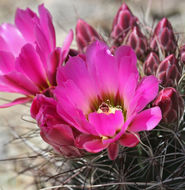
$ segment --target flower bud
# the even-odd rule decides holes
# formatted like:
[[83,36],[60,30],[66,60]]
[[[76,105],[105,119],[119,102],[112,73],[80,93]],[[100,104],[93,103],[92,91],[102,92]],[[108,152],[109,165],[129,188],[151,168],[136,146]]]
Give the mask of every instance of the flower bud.
[[56,110],[56,101],[52,98],[48,98],[42,95],[37,95],[33,101],[31,108],[31,115],[37,122],[40,129],[40,134],[44,141],[51,145],[58,153],[69,157],[74,156],[72,157],[77,157],[81,156],[82,152],[82,151],[78,149],[75,145],[75,141],[76,141],[75,137],[78,135],[78,131],[74,129],[62,119],[59,115]]
[[153,106],[159,106],[162,112],[162,121],[166,123],[171,123],[176,121],[181,118],[182,114],[183,114],[184,106],[183,100],[179,93],[173,88],[171,86],[160,91],[158,95],[153,104]]
[[85,52],[88,45],[97,40],[101,40],[103,41],[102,37],[97,33],[95,29],[84,21],[85,20],[79,19],[76,26],[76,39],[78,48],[80,52],[80,53],[84,53]]
[[133,16],[132,12],[130,10],[126,4],[124,2],[121,7],[119,9],[114,19],[112,28],[111,37],[113,40],[113,45],[119,46],[120,45],[121,45],[124,39],[130,30],[131,29],[135,26],[137,25],[137,17]]
[[180,57],[181,63],[185,65],[185,43],[180,49]]
[[144,58],[147,51],[148,46],[146,37],[143,35],[138,26],[135,26],[132,30],[128,37],[128,39],[126,43],[126,44],[131,46],[135,51],[136,55],[137,55],[138,59],[140,59]]
[[151,52],[146,59],[143,66],[144,73],[147,75],[156,75],[156,72],[160,62],[159,58],[156,53],[152,52]]
[[169,21],[165,18],[163,18],[157,25],[154,31],[154,32],[153,36],[151,40],[150,47],[151,47],[153,51],[157,51],[158,53],[158,48],[160,47],[162,52],[166,55],[168,55],[172,53],[175,53],[177,46],[177,41],[176,41],[172,26],[171,25]]
[[157,78],[161,80],[161,85],[165,87],[175,87],[177,84],[181,76],[181,69],[176,58],[174,54],[172,54],[167,57],[160,63],[156,74]]

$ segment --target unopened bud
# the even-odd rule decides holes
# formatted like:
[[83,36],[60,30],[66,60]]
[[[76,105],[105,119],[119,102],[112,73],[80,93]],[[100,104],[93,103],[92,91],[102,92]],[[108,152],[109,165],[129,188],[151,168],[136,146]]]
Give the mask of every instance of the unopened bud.
[[136,54],[138,58],[139,59],[143,59],[145,56],[148,48],[147,39],[142,33],[139,28],[138,26],[135,26],[132,30],[128,37],[128,39],[126,43],[126,44],[130,46],[134,49]]
[[161,80],[161,85],[165,87],[175,87],[177,84],[181,76],[181,69],[176,58],[174,54],[172,54],[167,57],[160,63],[156,74],[157,78]]
[[144,63],[143,68],[145,74],[148,75],[156,75],[156,72],[160,62],[159,58],[156,53],[152,52],[148,55],[148,56]]
[[183,100],[179,93],[173,88],[171,86],[160,91],[158,95],[153,104],[153,106],[159,106],[162,112],[162,121],[166,123],[171,123],[177,121],[180,119],[183,113],[184,109],[184,105]]
[[185,65],[185,43],[180,49],[180,57],[181,63]]
[[124,39],[128,33],[133,27],[137,25],[137,19],[132,13],[128,7],[124,2],[121,7],[119,9],[114,19],[112,28],[111,37],[113,40],[113,45],[119,46],[120,45],[121,45]]
[[154,32],[153,36],[151,40],[150,47],[151,47],[153,51],[159,51],[158,48],[161,48],[161,51],[166,55],[168,55],[172,53],[175,53],[177,46],[177,41],[176,41],[172,26],[169,21],[165,18],[163,18],[157,25],[154,31]]
[[87,46],[91,44],[92,43],[97,40],[101,40],[103,41],[102,37],[98,34],[94,28],[81,19],[79,19],[76,26],[76,39],[78,48],[80,52],[80,53],[84,53],[86,50]]

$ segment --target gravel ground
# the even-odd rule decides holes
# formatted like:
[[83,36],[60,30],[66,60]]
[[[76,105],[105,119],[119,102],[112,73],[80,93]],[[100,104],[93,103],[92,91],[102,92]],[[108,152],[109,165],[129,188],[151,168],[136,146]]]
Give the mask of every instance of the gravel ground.
[[[113,18],[122,1],[120,0],[48,0],[26,0],[0,0],[0,23],[9,22],[13,23],[15,11],[17,7],[22,8],[30,7],[37,12],[37,6],[41,3],[45,3],[45,5],[50,11],[52,13],[56,29],[58,45],[61,45],[65,36],[70,28],[74,29],[77,19],[82,18],[97,28],[97,30],[106,36],[110,30]],[[147,0],[129,0],[131,1],[126,1],[130,7],[133,13],[141,19],[148,22],[151,27],[155,23],[153,19],[159,19],[166,15],[172,23],[176,32],[182,34],[185,32],[185,0],[157,0],[153,1]],[[27,127],[37,127],[25,121],[20,117],[29,115],[29,111],[28,107],[19,105],[11,108],[0,110],[0,159],[12,158],[18,155],[24,155],[30,151],[24,145],[20,143],[5,145],[13,138],[12,129],[13,128],[22,133]],[[33,181],[32,177],[21,175],[15,178],[16,174],[11,170],[15,169],[15,165],[10,162],[0,161],[0,189],[5,190],[33,190],[33,187],[28,187],[27,184]],[[16,96],[5,93],[0,93],[0,98],[14,99]],[[149,3],[151,3],[151,9],[147,9]],[[0,99],[0,104],[4,103],[6,102]],[[148,17],[146,13],[150,13]],[[44,143],[38,139],[40,143]]]

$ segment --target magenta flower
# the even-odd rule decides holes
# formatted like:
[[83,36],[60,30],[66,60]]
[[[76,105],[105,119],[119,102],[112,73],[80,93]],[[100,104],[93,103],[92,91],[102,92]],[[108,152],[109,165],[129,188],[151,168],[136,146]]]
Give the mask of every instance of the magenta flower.
[[83,59],[79,56],[71,57],[65,66],[58,68],[57,81],[58,85],[54,91],[57,101],[57,110],[59,115],[68,123],[82,133],[77,138],[76,146],[89,152],[96,153],[108,148],[109,158],[113,160],[118,156],[119,144],[128,147],[135,147],[139,142],[139,136],[138,132],[145,130],[152,130],[161,121],[161,111],[158,106],[148,109],[142,110],[157,96],[159,81],[153,76],[144,77],[141,81],[138,81],[139,75],[136,65],[137,60],[134,52],[130,47],[124,46],[119,47],[113,56],[107,46],[102,42],[97,41],[88,48],[86,54],[86,59]]
[[78,157],[82,155],[82,151],[76,147],[75,146],[75,137],[77,136],[78,132],[75,128],[73,128],[69,125],[57,114],[56,107],[56,101],[52,98],[45,97],[45,96],[40,94],[35,97],[32,103],[31,110],[31,114],[33,118],[37,121],[38,125],[40,128],[40,134],[44,141],[53,146],[53,147],[56,151],[64,156],[73,156]]
[[44,93],[49,88],[56,85],[56,72],[57,68],[64,60],[67,56],[69,49],[71,43],[73,38],[73,32],[71,31],[66,39],[62,48],[57,48],[56,43],[55,32],[51,16],[47,9],[43,5],[39,5],[39,17],[33,12],[29,8],[25,10],[18,9],[16,13],[15,20],[15,25],[9,24],[2,24],[0,27],[0,91],[18,93],[23,94],[27,97],[20,98],[10,103],[0,106],[1,107],[6,107],[21,103],[29,102],[36,94],[40,93]]

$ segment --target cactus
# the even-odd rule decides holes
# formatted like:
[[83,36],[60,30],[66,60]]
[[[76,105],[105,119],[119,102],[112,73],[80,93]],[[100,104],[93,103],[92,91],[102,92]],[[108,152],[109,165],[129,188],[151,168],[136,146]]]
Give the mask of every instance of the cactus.
[[[155,190],[159,189],[174,190],[185,190],[185,147],[184,98],[184,81],[185,45],[179,48],[172,26],[167,18],[163,18],[157,25],[153,33],[148,34],[143,29],[141,33],[141,23],[124,2],[115,16],[108,41],[109,48],[104,44],[106,43],[93,27],[81,19],[77,21],[76,34],[77,49],[70,49],[69,45],[72,40],[72,32],[68,37],[63,49],[58,52],[65,58],[59,68],[55,78],[55,86],[51,86],[40,94],[34,94],[35,98],[30,97],[32,102],[31,113],[33,118],[37,121],[38,127],[28,133],[19,136],[13,131],[16,136],[15,140],[20,139],[32,149],[34,155],[20,161],[23,171],[17,171],[33,175],[36,188],[57,189],[72,189],[77,190],[84,189],[133,190],[140,189]],[[32,138],[40,135],[45,142],[52,146],[41,148],[39,144],[31,144]],[[116,128],[112,130],[112,116],[116,113],[121,113],[121,122],[115,122]],[[6,60],[12,60],[5,51],[1,56],[1,61]],[[158,124],[161,114],[156,115],[154,107],[162,110],[162,121]],[[121,45],[130,46],[134,49],[138,59],[137,65],[140,69],[139,75],[136,66],[136,57],[132,49]],[[56,61],[60,59],[54,53],[52,59]],[[141,80],[142,74],[155,76],[146,76]],[[151,131],[153,125],[159,125]],[[3,66],[4,71],[10,69]],[[98,99],[91,100],[96,95]],[[93,48],[99,50],[93,52]],[[142,131],[138,133],[140,127]],[[159,93],[158,87],[160,82]]]

